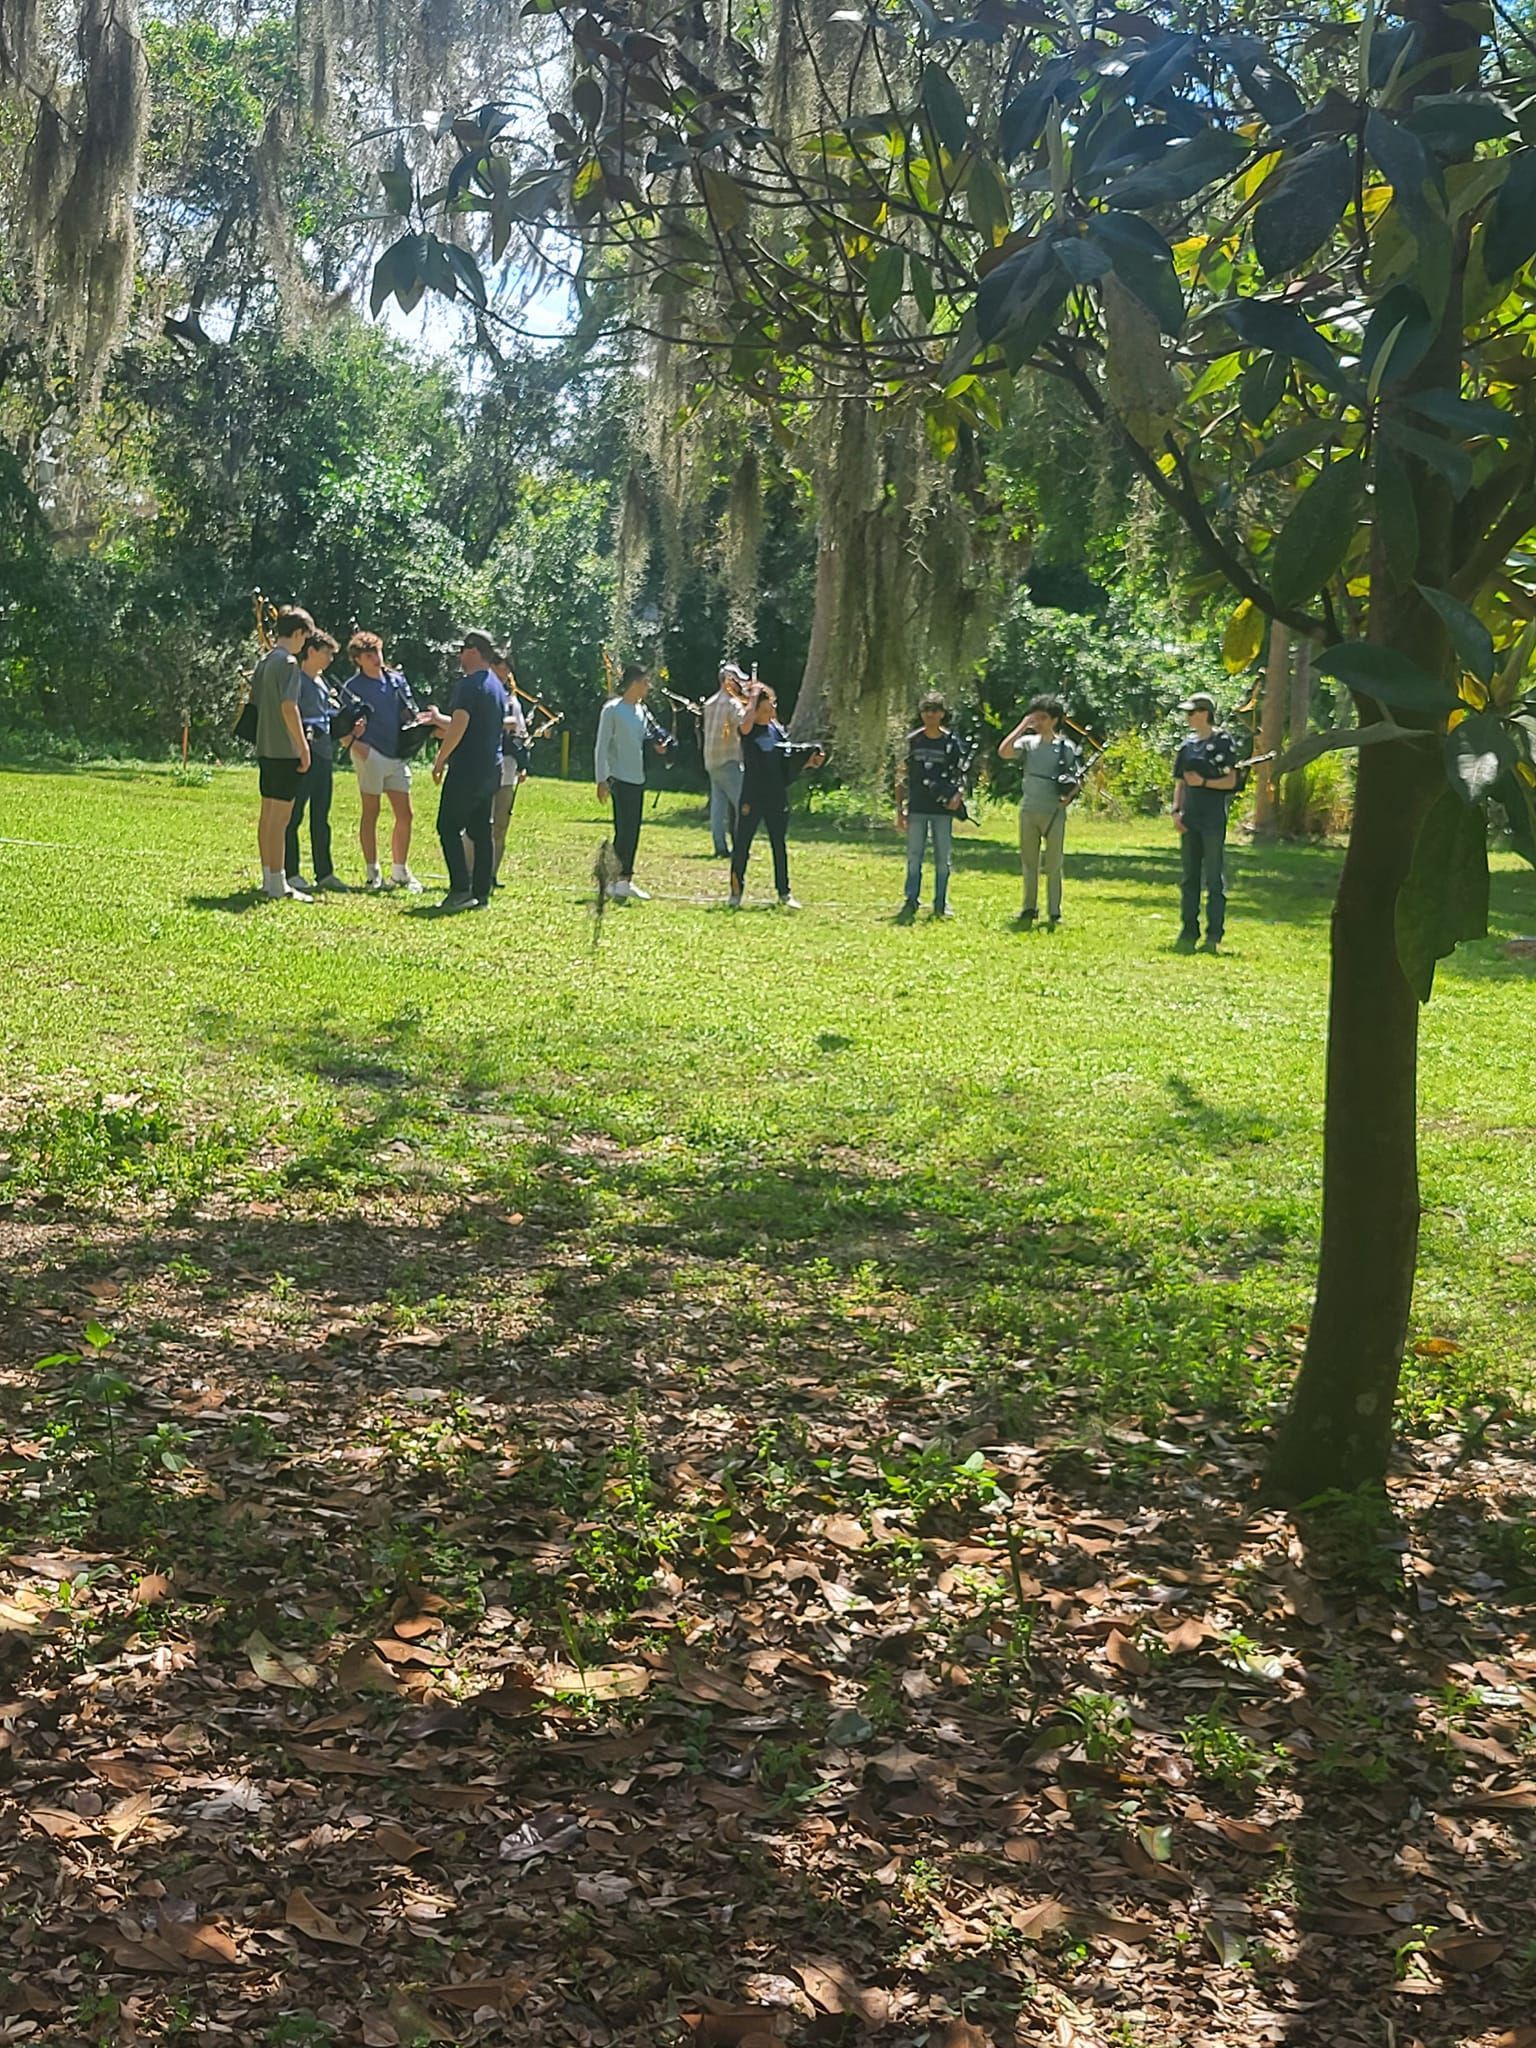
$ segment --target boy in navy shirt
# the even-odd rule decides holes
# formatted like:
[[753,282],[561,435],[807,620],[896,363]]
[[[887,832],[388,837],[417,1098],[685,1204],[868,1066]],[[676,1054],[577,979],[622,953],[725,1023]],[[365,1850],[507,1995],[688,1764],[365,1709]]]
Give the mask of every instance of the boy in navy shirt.
[[[481,632],[464,634],[458,661],[463,672],[449,714],[436,718],[444,736],[433,771],[434,780],[442,785],[438,816],[438,833],[449,875],[449,890],[442,907],[453,911],[482,908],[488,901],[494,878],[492,807],[501,778],[503,737],[507,711],[507,690],[490,666],[501,657],[494,643]],[[474,865],[472,875],[465,858],[465,837],[473,847]]]
[[1199,943],[1202,883],[1206,899],[1206,951],[1218,951],[1224,935],[1226,906],[1224,858],[1228,811],[1238,784],[1239,748],[1231,733],[1215,725],[1216,702],[1208,693],[1196,693],[1179,706],[1189,719],[1190,735],[1180,746],[1175,761],[1174,821],[1183,843],[1180,949],[1191,950]]

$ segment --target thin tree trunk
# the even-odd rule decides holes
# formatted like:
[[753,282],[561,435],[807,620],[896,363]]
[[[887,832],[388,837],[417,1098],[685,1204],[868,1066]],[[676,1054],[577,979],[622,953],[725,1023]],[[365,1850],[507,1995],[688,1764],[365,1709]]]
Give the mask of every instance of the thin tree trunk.
[[[1290,681],[1287,741],[1292,747],[1305,737],[1309,730],[1311,717],[1313,641],[1302,636],[1296,643]],[[1307,830],[1308,784],[1305,770],[1298,770],[1286,778],[1282,793],[1283,828],[1289,836],[1302,837]]]
[[1417,1094],[1418,1004],[1398,962],[1394,918],[1398,892],[1409,868],[1420,823],[1443,779],[1436,757],[1427,748],[1394,745],[1361,751],[1355,817],[1333,916],[1322,1232],[1317,1291],[1301,1374],[1269,1466],[1269,1485],[1284,1498],[1300,1499],[1381,1480],[1392,1444],[1395,1399],[1411,1310],[1420,1208],[1417,1170]]
[[[1267,660],[1256,749],[1259,754],[1278,752],[1282,742],[1287,704],[1287,673],[1290,638],[1288,629],[1276,620],[1270,624]],[[1271,764],[1264,764],[1256,771],[1253,831],[1254,840],[1271,840],[1277,836],[1279,825],[1276,778]]]
[[[1384,1482],[1393,1439],[1395,1403],[1409,1324],[1418,1242],[1417,1093],[1418,1004],[1396,956],[1395,909],[1424,816],[1444,785],[1440,743],[1426,719],[1426,739],[1361,750],[1350,839],[1333,916],[1321,1245],[1317,1289],[1302,1368],[1270,1461],[1268,1483],[1282,1497],[1300,1499]],[[1434,671],[1449,673],[1448,636],[1415,585],[1444,588],[1452,578],[1454,503],[1447,481],[1425,464],[1410,470],[1419,539],[1414,575],[1397,584],[1376,527],[1371,553],[1369,637]],[[1402,10],[1424,33],[1420,91],[1448,91],[1474,61],[1479,31],[1449,0],[1404,0]],[[1383,405],[1383,419],[1421,388],[1460,388],[1468,230],[1464,219],[1456,232],[1447,291],[1434,343],[1396,398]],[[1381,715],[1370,699],[1355,699],[1362,721]]]

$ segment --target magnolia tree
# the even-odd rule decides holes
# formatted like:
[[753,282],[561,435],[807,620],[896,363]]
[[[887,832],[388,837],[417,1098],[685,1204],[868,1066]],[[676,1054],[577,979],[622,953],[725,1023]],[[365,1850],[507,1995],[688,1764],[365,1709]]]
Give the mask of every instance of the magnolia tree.
[[1536,456],[1527,398],[1536,370],[1536,112],[1522,46],[1503,46],[1482,0],[1409,0],[1355,22],[1295,20],[1268,42],[1213,7],[1194,29],[1182,9],[1073,6],[1068,0],[985,0],[969,19],[943,19],[926,0],[870,0],[814,22],[782,0],[745,30],[714,0],[669,10],[632,0],[569,9],[531,0],[569,39],[569,92],[535,161],[493,105],[453,124],[461,154],[444,184],[424,195],[395,167],[385,189],[411,219],[377,268],[373,295],[410,305],[428,288],[483,301],[479,229],[492,262],[528,235],[569,251],[586,332],[619,319],[691,351],[699,379],[728,381],[773,408],[815,391],[922,409],[940,454],[995,425],[1014,379],[1048,375],[1114,435],[1232,596],[1228,659],[1246,666],[1273,620],[1323,643],[1318,671],[1349,688],[1356,720],[1304,746],[1359,749],[1358,798],[1332,922],[1322,1239],[1306,1357],[1271,1459],[1273,1484],[1291,1497],[1378,1481],[1386,1470],[1418,1248],[1417,1023],[1440,957],[1486,930],[1490,825],[1536,862],[1536,705],[1525,682],[1536,608],[1525,545],[1536,520]]

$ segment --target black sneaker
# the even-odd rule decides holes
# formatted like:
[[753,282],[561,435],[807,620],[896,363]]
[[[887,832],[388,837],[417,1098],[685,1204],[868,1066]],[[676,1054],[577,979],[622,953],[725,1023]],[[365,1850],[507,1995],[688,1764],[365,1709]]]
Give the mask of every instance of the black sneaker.
[[478,899],[469,891],[457,892],[451,891],[443,898],[440,908],[445,911],[454,912],[479,908]]
[[1192,953],[1196,950],[1198,943],[1198,934],[1182,932],[1174,943],[1174,950],[1181,953]]
[[893,921],[899,924],[910,924],[917,918],[919,905],[907,899],[897,913]]
[[1028,929],[1033,927],[1037,921],[1037,912],[1030,910],[1022,910],[1013,921],[1015,929]]

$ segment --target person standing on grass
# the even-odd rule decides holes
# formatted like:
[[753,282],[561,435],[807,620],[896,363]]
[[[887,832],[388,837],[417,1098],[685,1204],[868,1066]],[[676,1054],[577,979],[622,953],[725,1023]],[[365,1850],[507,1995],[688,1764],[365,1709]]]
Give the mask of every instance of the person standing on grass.
[[288,883],[285,870],[285,834],[300,783],[310,766],[310,748],[300,710],[302,676],[298,654],[316,628],[310,614],[299,607],[291,607],[277,614],[272,625],[273,643],[257,664],[250,683],[250,699],[256,715],[256,746],[261,800],[258,833],[263,895],[311,902],[309,891]]
[[[448,715],[434,714],[443,737],[433,769],[433,780],[441,785],[437,830],[448,870],[449,888],[442,907],[454,911],[483,908],[489,900],[493,882],[492,807],[501,779],[508,692],[493,668],[502,657],[493,642],[481,632],[465,633],[458,658],[462,674]],[[473,848],[473,873],[465,859],[466,838]]]
[[736,663],[721,664],[717,690],[702,706],[702,742],[704,763],[710,786],[709,817],[715,858],[729,858],[742,790],[743,767],[740,741],[744,688],[748,679]]
[[335,874],[329,818],[333,792],[335,743],[331,733],[331,718],[340,707],[334,692],[324,680],[324,670],[339,650],[335,638],[317,629],[307,636],[298,656],[301,672],[299,710],[310,752],[310,766],[301,779],[285,832],[285,873],[289,885],[302,891],[310,886],[303,881],[299,848],[300,826],[308,810],[315,891],[340,892],[345,888]]
[[793,912],[801,909],[791,890],[787,854],[788,790],[803,768],[818,768],[827,757],[820,745],[794,745],[777,719],[776,693],[764,682],[750,683],[741,725],[740,747],[743,763],[743,780],[732,859],[729,904],[733,909],[741,906],[747,862],[759,823],[767,830],[772,848],[775,886],[780,906]]
[[643,814],[646,744],[654,744],[657,729],[643,705],[651,684],[645,665],[631,662],[622,670],[619,692],[605,703],[599,716],[595,749],[595,776],[599,803],[611,803],[614,853],[618,864],[618,878],[608,885],[607,895],[615,901],[649,900],[648,893],[636,885],[633,878]]
[[379,634],[357,630],[349,641],[347,651],[356,667],[344,690],[367,708],[366,724],[351,746],[361,801],[360,844],[365,862],[366,886],[375,892],[386,887],[378,860],[377,833],[382,799],[387,796],[393,813],[390,885],[420,894],[421,885],[407,865],[413,827],[410,767],[399,756],[402,726],[421,714],[404,674],[385,667],[383,644]]
[[502,739],[503,754],[500,782],[494,794],[492,809],[492,889],[499,886],[500,871],[510,824],[520,784],[527,777],[530,754],[530,739],[527,721],[517,694],[513,672],[506,655],[499,654],[489,662],[491,669],[507,694],[507,710]]
[[934,876],[933,916],[938,920],[950,917],[947,899],[952,860],[953,818],[964,809],[965,750],[956,734],[946,726],[947,706],[941,693],[930,690],[919,703],[920,726],[907,736],[905,760],[897,776],[897,827],[907,835],[907,864],[904,903],[897,920],[909,923],[916,917],[920,903],[923,859],[930,838],[933,850]]
[[1206,951],[1218,952],[1224,936],[1226,913],[1224,859],[1228,814],[1239,783],[1239,746],[1231,733],[1215,724],[1216,706],[1213,696],[1198,691],[1179,705],[1191,730],[1175,755],[1173,817],[1182,841],[1181,929],[1177,946],[1191,951],[1199,944],[1202,885],[1206,902]]
[[1061,699],[1042,695],[1031,702],[1018,726],[1001,743],[998,751],[1004,760],[1021,760],[1023,767],[1019,814],[1019,838],[1024,897],[1018,921],[1024,927],[1034,926],[1038,916],[1040,874],[1043,863],[1047,887],[1047,930],[1055,930],[1061,919],[1065,833],[1068,807],[1081,784],[1082,766],[1079,749],[1061,730],[1067,714]]

